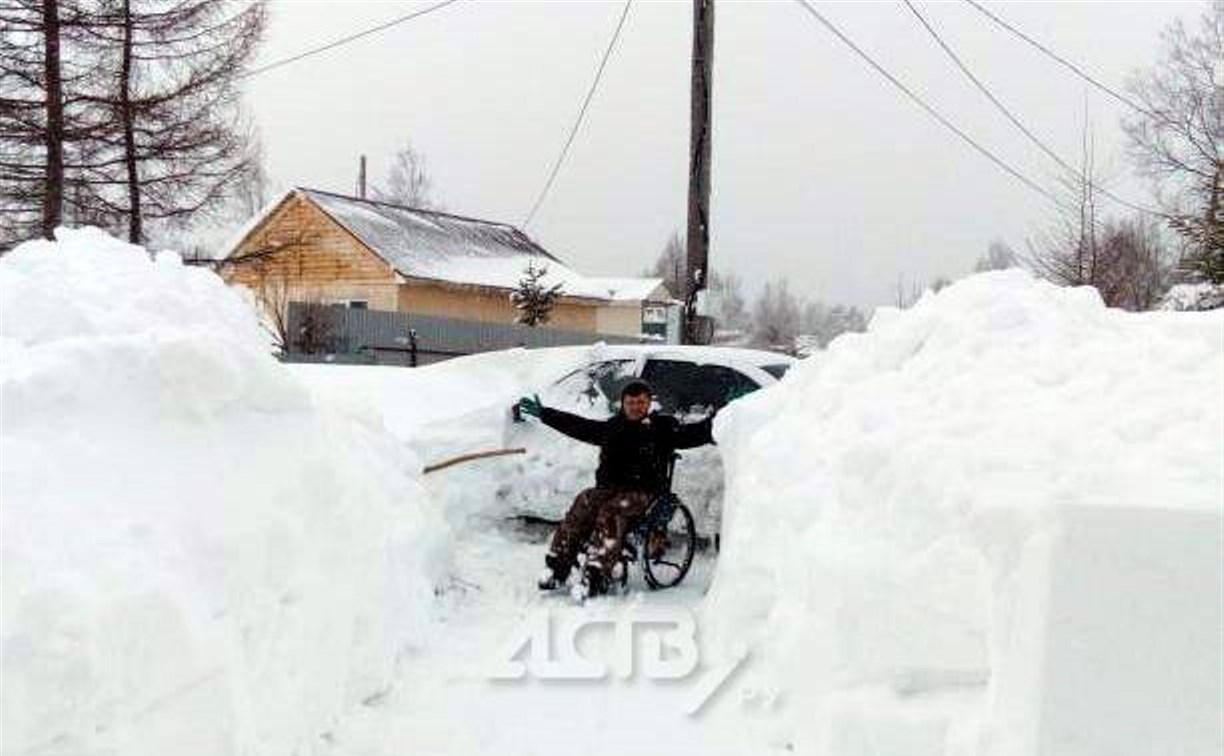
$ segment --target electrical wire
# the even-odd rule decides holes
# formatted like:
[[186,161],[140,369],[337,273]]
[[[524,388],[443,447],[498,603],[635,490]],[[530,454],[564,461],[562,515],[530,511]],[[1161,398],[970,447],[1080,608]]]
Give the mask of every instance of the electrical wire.
[[250,69],[241,74],[238,78],[249,78],[290,64],[315,55],[335,49],[349,43],[385,30],[453,4],[461,0],[444,0],[433,5],[390,20],[377,25],[310,49],[283,59]]
[[585,96],[576,118],[540,192],[522,224],[524,228],[531,223],[550,191],[574,141],[601,80],[612,52],[621,34],[633,0],[626,0],[612,37],[604,52],[597,69],[594,79]]
[[1107,94],[1119,102],[1139,112],[1152,117],[1156,117],[1153,113],[1129,98],[1104,84],[1067,59],[1006,21],[980,4],[977,0],[963,0],[1000,27],[1014,35],[1071,71],[1099,90]]
[[[929,21],[910,0],[901,0],[933,39],[959,69],[988,100],[1031,142],[1072,177],[1078,181],[1080,177],[1080,171],[1074,168],[1028,128],[1011,109],[1006,106],[968,66],[942,37]],[[1138,212],[1163,217],[1163,213],[1130,202],[1114,194],[1100,185],[1095,185],[1096,190],[1104,196],[1125,207]]]
[[1058,197],[1029,178],[990,151],[957,126],[876,61],[808,2],[808,0],[794,0],[802,7],[817,21],[860,57],[874,70],[942,125],[948,129],[999,168],[1035,192],[1041,195],[1062,208],[1064,204]]

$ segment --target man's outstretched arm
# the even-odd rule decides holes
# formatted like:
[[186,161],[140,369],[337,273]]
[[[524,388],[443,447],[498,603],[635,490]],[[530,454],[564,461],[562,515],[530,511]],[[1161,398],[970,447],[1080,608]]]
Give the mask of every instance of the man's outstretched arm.
[[539,417],[544,424],[576,440],[598,446],[603,444],[607,431],[607,421],[594,420],[559,410],[544,407],[537,396],[520,400],[519,407],[522,413]]

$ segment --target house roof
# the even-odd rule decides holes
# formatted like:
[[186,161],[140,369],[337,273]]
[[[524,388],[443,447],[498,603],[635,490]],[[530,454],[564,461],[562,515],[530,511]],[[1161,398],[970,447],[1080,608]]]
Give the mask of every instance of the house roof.
[[[436,211],[411,208],[385,202],[346,196],[309,188],[298,188],[293,191],[304,197],[346,230],[403,276],[454,284],[509,289],[516,287],[529,263],[548,269],[541,283],[550,286],[560,282],[564,296],[612,301],[639,301],[650,298],[663,282],[657,278],[603,278],[586,276],[574,270],[539,246],[523,232],[514,226]],[[248,227],[247,233],[255,228],[257,222]]]

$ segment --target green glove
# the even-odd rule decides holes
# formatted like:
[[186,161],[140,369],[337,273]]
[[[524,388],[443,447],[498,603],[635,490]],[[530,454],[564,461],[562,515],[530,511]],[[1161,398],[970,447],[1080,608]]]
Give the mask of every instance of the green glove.
[[532,397],[524,397],[519,400],[518,404],[518,408],[521,414],[536,417],[541,417],[543,406],[537,394]]

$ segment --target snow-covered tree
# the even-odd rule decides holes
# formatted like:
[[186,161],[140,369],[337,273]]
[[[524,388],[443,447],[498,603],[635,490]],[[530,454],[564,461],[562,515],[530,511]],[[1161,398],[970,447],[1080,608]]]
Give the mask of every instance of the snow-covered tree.
[[511,302],[519,312],[515,322],[534,327],[547,323],[557,298],[562,294],[563,284],[559,283],[548,286],[543,285],[543,280],[547,273],[547,267],[543,265],[537,267],[532,260],[527,267],[515,290],[510,293]]

